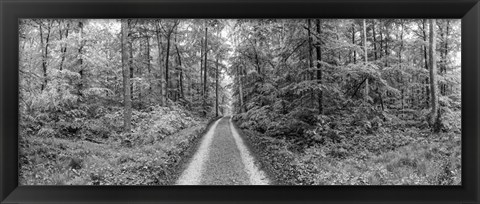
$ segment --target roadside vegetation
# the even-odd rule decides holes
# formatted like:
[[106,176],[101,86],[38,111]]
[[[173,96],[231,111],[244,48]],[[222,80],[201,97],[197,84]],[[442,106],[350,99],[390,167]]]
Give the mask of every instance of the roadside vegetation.
[[274,177],[278,184],[318,185],[461,185],[461,131],[460,24],[459,20],[445,19],[328,19],[266,20],[239,21],[235,27],[236,49],[232,59],[231,73],[234,77],[234,105],[236,114],[233,118],[259,156],[259,162]]
[[[21,137],[20,146],[21,150],[20,159],[20,183],[27,185],[162,185],[174,183],[179,166],[184,158],[188,157],[189,150],[202,135],[206,127],[206,121],[183,110],[176,106],[166,107],[153,106],[148,109],[140,111],[133,111],[132,117],[135,122],[131,134],[122,133],[122,109],[118,108],[102,115],[93,118],[86,113],[83,124],[89,124],[80,126],[78,122],[70,121],[55,122],[42,120],[48,124],[40,126],[38,120],[33,119],[22,129],[38,133]],[[59,113],[57,117],[72,118],[64,113]],[[77,114],[84,111],[77,110]],[[79,119],[78,115],[73,118]]]
[[[306,134],[301,137],[281,136],[268,133],[261,133],[244,127],[242,132],[246,140],[251,144],[251,149],[257,154],[259,163],[269,174],[274,176],[276,183],[282,185],[461,185],[461,135],[457,133],[443,133],[433,134],[427,130],[423,131],[416,127],[400,126],[389,127],[377,132],[366,134],[357,133],[349,124],[332,129],[324,136]],[[305,136],[314,138],[305,143]]]
[[224,114],[229,97],[225,87],[225,71],[226,46],[221,42],[225,39],[219,34],[224,26],[222,21],[183,20],[177,19],[22,19],[19,26],[19,93],[19,165],[21,185],[161,185],[174,183],[180,167],[187,160],[210,120]]

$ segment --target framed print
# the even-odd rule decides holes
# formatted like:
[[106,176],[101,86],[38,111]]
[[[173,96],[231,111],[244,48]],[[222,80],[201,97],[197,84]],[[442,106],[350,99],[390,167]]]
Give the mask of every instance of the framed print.
[[479,4],[477,0],[454,1],[321,1],[154,1],[103,0],[97,1],[1,1],[1,118],[0,203],[69,203],[220,202],[250,203],[261,202],[298,203],[479,203],[479,120]]

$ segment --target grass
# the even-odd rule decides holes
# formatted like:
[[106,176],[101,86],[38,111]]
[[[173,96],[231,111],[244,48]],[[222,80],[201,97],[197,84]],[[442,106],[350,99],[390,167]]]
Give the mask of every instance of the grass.
[[[104,138],[98,135],[86,134],[66,137],[61,135],[61,130],[46,126],[42,128],[35,134],[24,134],[20,139],[20,162],[19,167],[20,173],[19,184],[24,185],[168,185],[173,183],[182,160],[194,145],[196,140],[202,135],[206,128],[207,122],[190,115],[177,108],[154,107],[150,112],[134,112],[133,117],[134,126],[132,134],[118,133],[117,129],[112,129],[109,137]],[[101,121],[111,121],[114,125],[104,124],[103,126],[110,127],[122,122],[117,121],[121,113],[114,112],[110,114],[115,120],[106,120],[109,114],[92,122],[98,126],[102,126]],[[93,138],[96,142],[88,141],[84,138]]]
[[127,147],[123,146],[120,141],[103,144],[98,144],[86,141],[73,141],[68,139],[54,138],[45,138],[34,136],[26,139],[25,144],[29,148],[23,148],[21,155],[21,166],[20,183],[26,185],[89,185],[93,184],[102,185],[143,185],[170,184],[172,180],[170,171],[174,171],[179,161],[179,155],[188,149],[190,143],[200,136],[205,127],[204,122],[202,124],[189,128],[183,130],[164,139],[151,144],[141,146]]
[[[452,133],[429,134],[420,136],[406,131],[401,138],[406,138],[409,142],[404,142],[400,145],[387,137],[395,137],[399,136],[387,133],[367,137],[360,136],[366,140],[351,140],[352,144],[341,143],[337,144],[318,144],[304,148],[297,147],[294,143],[284,139],[270,137],[251,130],[243,129],[244,136],[251,145],[253,150],[259,157],[260,165],[275,178],[276,184],[285,185],[461,185],[461,141],[460,134]],[[387,148],[381,146],[391,145]]]
[[319,156],[312,156],[308,153],[298,155],[297,159],[301,160],[297,166],[305,172],[305,166],[315,169],[316,174],[310,177],[314,184],[323,185],[425,185],[461,185],[461,148],[453,143],[449,142],[437,142],[426,139],[420,143],[414,143],[365,159],[361,159],[350,156],[346,158],[342,158],[338,159]]
[[178,164],[180,154],[188,149],[190,143],[202,134],[205,124],[202,124],[189,128],[183,130],[164,139],[151,144],[141,146],[127,147],[123,146],[120,141],[103,144],[98,144],[86,141],[73,141],[68,139],[54,138],[45,138],[34,136],[26,139],[25,144],[29,148],[24,148],[21,154],[21,166],[20,183],[26,185],[140,185],[170,184],[173,178],[170,177]]

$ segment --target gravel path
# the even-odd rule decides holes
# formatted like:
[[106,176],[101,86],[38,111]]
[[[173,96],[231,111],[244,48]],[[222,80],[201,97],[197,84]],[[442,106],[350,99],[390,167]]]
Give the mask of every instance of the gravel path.
[[216,121],[202,139],[201,143],[189,164],[177,181],[177,185],[268,185],[269,181],[266,177],[264,172],[257,167],[254,162],[255,161],[251,154],[229,119],[225,117]]

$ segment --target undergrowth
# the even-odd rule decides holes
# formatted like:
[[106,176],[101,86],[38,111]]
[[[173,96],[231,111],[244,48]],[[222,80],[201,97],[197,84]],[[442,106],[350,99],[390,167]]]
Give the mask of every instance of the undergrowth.
[[[307,109],[293,111],[289,114],[281,116],[271,111],[250,111],[235,116],[234,118],[259,158],[261,165],[274,176],[277,184],[286,185],[461,185],[461,138],[458,112],[453,112],[442,117],[453,117],[447,121],[454,121],[443,125],[443,131],[439,133],[433,133],[428,129],[428,125],[421,122],[423,120],[422,113],[412,112],[397,114],[394,110],[381,112],[372,110],[365,110],[361,108],[354,112],[344,111],[333,114],[316,116]],[[261,115],[269,114],[266,121]]]
[[195,139],[200,137],[205,128],[206,122],[177,107],[166,107],[154,106],[141,111],[133,111],[132,118],[133,130],[131,134],[122,133],[122,108],[111,108],[97,117],[88,117],[88,113],[77,113],[75,120],[69,120],[62,114],[74,114],[70,112],[66,112],[57,116],[66,118],[62,120],[44,120],[40,127],[33,126],[38,123],[34,118],[24,124],[20,145],[20,185],[164,185],[173,183],[176,169],[180,162],[182,157],[193,144]]

